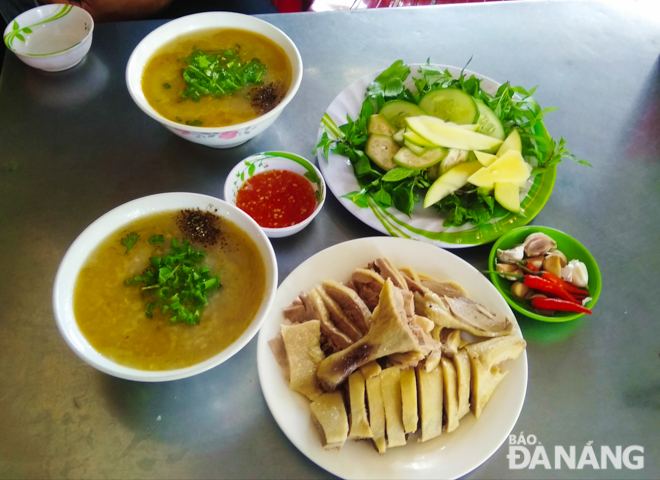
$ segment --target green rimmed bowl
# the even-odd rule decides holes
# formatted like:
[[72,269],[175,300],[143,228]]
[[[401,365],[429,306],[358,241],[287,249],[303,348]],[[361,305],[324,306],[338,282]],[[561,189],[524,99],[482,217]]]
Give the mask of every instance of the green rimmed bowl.
[[[592,298],[585,306],[592,310],[601,293],[602,281],[597,262],[587,249],[579,242],[568,234],[552,228],[540,226],[526,226],[511,230],[500,237],[494,244],[491,250],[488,263],[490,271],[495,271],[498,249],[506,250],[523,243],[526,237],[533,233],[540,232],[550,236],[557,244],[557,248],[564,253],[569,261],[575,259],[582,261],[586,265],[589,276],[589,284],[588,289]],[[541,315],[531,308],[528,304],[514,296],[510,291],[511,281],[505,279],[494,273],[490,273],[491,281],[512,308],[526,316],[540,321],[557,323],[571,321],[583,316],[583,313],[557,311],[553,316]]]

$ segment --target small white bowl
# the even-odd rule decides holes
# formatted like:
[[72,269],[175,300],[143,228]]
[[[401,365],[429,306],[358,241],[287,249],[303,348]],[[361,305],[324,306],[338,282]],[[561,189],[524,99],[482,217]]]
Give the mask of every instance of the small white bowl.
[[3,39],[7,48],[16,54],[18,58],[31,67],[52,72],[66,70],[78,64],[84,57],[91,47],[94,22],[90,14],[83,9],[72,5],[50,4],[31,9],[23,13],[10,22],[5,29]]
[[[228,148],[243,144],[269,127],[277,118],[296,93],[301,83],[303,71],[300,53],[290,38],[279,29],[271,24],[252,16],[228,12],[207,12],[182,17],[169,22],[154,30],[141,41],[134,50],[129,59],[126,70],[126,80],[129,93],[139,108],[177,135],[192,142],[216,148]],[[176,38],[196,31],[225,28],[244,30],[263,35],[281,47],[288,57],[292,71],[292,78],[289,90],[280,103],[270,111],[250,121],[225,127],[198,127],[182,125],[160,115],[148,102],[143,92],[141,83],[144,69],[148,62],[161,47]]]
[[317,202],[315,210],[311,215],[301,222],[292,226],[280,228],[262,228],[269,238],[278,238],[292,235],[300,231],[308,225],[320,211],[323,206],[326,195],[326,186],[321,173],[313,163],[298,155],[286,152],[262,152],[251,156],[241,161],[231,170],[226,179],[224,189],[225,200],[231,204],[236,206],[236,199],[239,189],[248,179],[257,174],[270,170],[287,170],[303,176],[309,181],[314,190]]
[[[69,248],[58,269],[55,280],[53,294],[53,303],[55,318],[60,332],[71,349],[81,358],[96,369],[119,378],[147,382],[169,381],[188,377],[204,372],[226,361],[244,347],[258,331],[266,317],[273,302],[277,286],[278,270],[276,258],[272,246],[262,230],[253,219],[236,207],[214,197],[192,193],[165,193],[144,197],[124,204],[103,215],[84,230]],[[254,319],[245,332],[230,346],[213,357],[190,367],[172,370],[150,371],[137,369],[121,365],[102,355],[94,349],[79,329],[74,313],[74,292],[78,276],[88,257],[103,240],[122,227],[141,217],[160,212],[176,211],[184,209],[197,209],[209,211],[232,222],[247,234],[255,243],[264,261],[266,276],[264,297]]]

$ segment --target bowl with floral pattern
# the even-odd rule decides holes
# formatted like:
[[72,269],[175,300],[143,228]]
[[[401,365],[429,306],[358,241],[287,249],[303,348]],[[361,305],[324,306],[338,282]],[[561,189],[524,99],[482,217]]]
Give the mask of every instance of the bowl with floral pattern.
[[3,40],[8,49],[12,51],[20,60],[30,66],[41,70],[53,72],[68,69],[78,64],[84,57],[91,47],[94,22],[90,14],[83,9],[72,5],[50,4],[31,9],[18,16],[8,24],[4,32]]
[[298,155],[286,152],[263,152],[252,155],[238,163],[227,176],[224,187],[224,195],[227,202],[248,213],[262,228],[269,238],[285,237],[297,233],[309,225],[323,207],[326,195],[326,185],[321,173],[313,163]]
[[[272,125],[297,92],[302,79],[302,61],[299,51],[291,39],[274,25],[253,16],[229,12],[204,12],[175,19],[155,29],[138,44],[129,58],[126,69],[126,81],[129,93],[136,104],[142,111],[178,136],[192,142],[215,148],[229,148],[243,144]],[[152,58],[179,37],[188,36],[200,32],[224,29],[247,31],[266,38],[279,47],[288,59],[291,69],[291,82],[285,94],[273,108],[250,120],[240,123],[220,127],[200,125],[197,120],[183,122],[179,117],[167,118],[156,110],[149,102],[142,88],[143,73]],[[238,90],[233,95],[249,96],[243,90]],[[194,98],[181,97],[181,101],[194,102]],[[218,72],[208,72],[209,79]],[[212,96],[225,95],[217,92]],[[202,98],[202,103],[211,98]]]

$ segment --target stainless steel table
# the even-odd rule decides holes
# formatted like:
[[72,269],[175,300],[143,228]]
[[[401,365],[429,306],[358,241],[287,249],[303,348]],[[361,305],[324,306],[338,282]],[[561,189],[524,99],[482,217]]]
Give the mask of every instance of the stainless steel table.
[[[470,68],[495,79],[529,87],[538,85],[537,98],[542,105],[560,108],[546,118],[550,133],[565,138],[574,154],[593,163],[593,169],[567,162],[560,166],[554,193],[534,223],[562,229],[584,242],[599,261],[604,281],[603,293],[592,317],[566,324],[545,324],[517,317],[528,343],[529,387],[524,407],[513,434],[535,435],[551,455],[554,446],[577,447],[578,456],[590,440],[598,455],[602,446],[643,446],[643,468],[573,469],[509,468],[508,443],[468,478],[658,478],[660,474],[660,334],[657,311],[660,288],[660,70],[660,15],[655,5],[635,2],[617,7],[587,2],[507,2],[437,7],[263,16],[290,35],[300,49],[305,67],[303,83],[297,95],[272,128],[245,145],[229,150],[215,150],[188,143],[165,130],[134,106],[124,84],[124,67],[135,44],[161,22],[140,22],[97,25],[91,51],[83,64],[62,74],[46,74],[27,68],[11,54],[6,55],[0,86],[0,478],[317,478],[330,476],[299,453],[277,427],[263,399],[257,378],[256,339],[227,363],[195,378],[160,384],[144,384],[116,379],[93,370],[70,352],[56,329],[51,307],[51,290],[56,269],[67,247],[88,224],[107,211],[131,199],[158,192],[192,191],[221,197],[225,176],[236,162],[254,152],[278,148],[311,157],[320,118],[332,99],[349,83],[400,58],[409,63],[433,62],[462,66],[471,58]],[[331,195],[322,213],[305,231],[291,238],[274,240],[281,281],[307,257],[333,244],[358,237],[379,235],[352,217]],[[455,252],[478,268],[485,268],[489,245]]]

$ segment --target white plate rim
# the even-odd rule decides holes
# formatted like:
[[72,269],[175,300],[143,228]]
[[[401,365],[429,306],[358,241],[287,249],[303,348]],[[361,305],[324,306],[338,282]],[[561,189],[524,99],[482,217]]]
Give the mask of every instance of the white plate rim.
[[[367,237],[346,242],[330,247],[309,258],[293,271],[280,285],[269,314],[262,326],[258,337],[257,358],[259,379],[266,402],[277,423],[288,438],[310,460],[331,473],[343,478],[380,479],[393,479],[458,478],[477,468],[497,451],[513,429],[522,409],[527,387],[528,368],[526,351],[514,362],[507,376],[498,387],[478,422],[470,413],[461,421],[462,425],[454,432],[424,443],[414,443],[414,439],[405,446],[390,450],[383,456],[379,456],[369,442],[347,442],[340,452],[323,450],[310,418],[307,399],[289,389],[267,342],[276,335],[283,320],[282,308],[290,303],[299,292],[307,290],[333,273],[349,272],[380,256],[387,256],[398,266],[411,266],[421,272],[441,278],[460,280],[470,295],[496,311],[510,317],[514,323],[514,334],[522,337],[522,333],[508,304],[486,277],[464,260],[446,250],[412,240],[393,237]],[[345,262],[332,261],[338,256],[349,257]],[[449,276],[446,268],[459,268]]]

